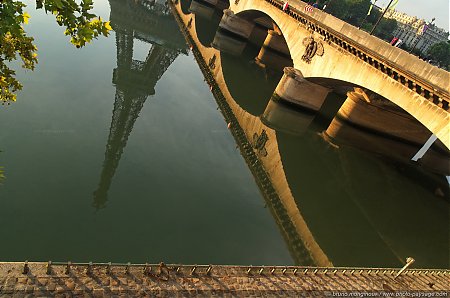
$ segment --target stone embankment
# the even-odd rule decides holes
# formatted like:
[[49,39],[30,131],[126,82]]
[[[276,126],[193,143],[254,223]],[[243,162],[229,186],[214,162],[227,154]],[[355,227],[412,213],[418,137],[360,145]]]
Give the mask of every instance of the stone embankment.
[[238,296],[265,297],[290,297],[307,296],[323,297],[364,295],[374,297],[384,297],[389,294],[398,297],[446,297],[450,296],[450,270],[433,270],[409,269],[404,271],[397,278],[400,269],[367,268],[337,268],[252,266],[248,267],[240,266],[190,265],[140,264],[95,264],[50,263],[34,262],[20,263],[2,262],[0,266],[0,297],[101,297],[122,296],[195,297],[234,297]]

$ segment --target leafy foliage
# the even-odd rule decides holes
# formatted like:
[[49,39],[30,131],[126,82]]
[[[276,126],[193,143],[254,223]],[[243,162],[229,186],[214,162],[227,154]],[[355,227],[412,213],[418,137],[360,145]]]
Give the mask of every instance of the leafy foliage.
[[17,96],[13,93],[22,88],[21,84],[14,78],[15,72],[5,63],[16,59],[17,55],[21,57],[23,67],[32,70],[37,62],[36,53],[37,48],[33,44],[33,38],[27,36],[23,28],[23,24],[28,22],[28,14],[23,12],[24,4],[18,1],[2,1],[0,4],[0,89],[0,101],[6,102],[15,101]]
[[397,21],[393,19],[384,19],[386,18],[382,19],[377,27],[374,32],[374,35],[384,40],[391,40],[393,36],[393,33],[397,27]]
[[343,20],[355,26],[360,26],[362,22],[365,18],[370,6],[371,2],[370,0],[345,0],[341,1],[333,0],[329,0],[327,6],[326,11]]
[[355,26],[360,26],[363,20],[366,16],[368,11],[371,4],[370,0],[347,0],[348,5],[349,7],[349,11],[347,12],[346,21]]
[[434,44],[429,48],[428,53],[429,58],[439,63],[439,65],[445,68],[446,69],[448,69],[450,64],[450,44],[444,41]]
[[80,4],[78,4],[73,0],[36,0],[36,5],[38,9],[44,8],[46,12],[50,12],[56,16],[57,23],[61,26],[65,26],[66,28],[65,34],[71,37],[71,43],[78,47],[82,47],[88,42],[100,35],[108,36],[108,32],[113,29],[110,26],[109,22],[104,22],[94,14],[90,13],[90,11],[93,7],[93,0],[82,0]]
[[[15,77],[15,71],[10,68],[9,64],[20,57],[23,68],[33,70],[38,61],[37,58],[37,48],[33,43],[34,39],[26,34],[23,26],[28,23],[29,15],[23,10],[26,6],[23,2],[12,0],[0,0],[0,101],[7,104],[16,100],[16,92],[23,87]],[[44,10],[54,15],[58,24],[66,28],[65,34],[71,37],[70,42],[78,48],[83,46],[100,35],[107,36],[111,28],[109,22],[105,22],[100,18],[90,12],[93,7],[93,0],[82,0],[79,4],[74,0],[36,0],[36,8]]]
[[326,8],[326,11],[331,14],[345,21],[347,20],[347,17],[349,9],[349,5],[348,1],[344,0],[345,1],[339,1],[333,0],[335,1],[329,1]]
[[[371,2],[370,0],[328,0],[326,11],[331,14],[353,25],[361,28],[361,29],[370,32],[376,22],[381,15],[381,12],[376,9],[372,9],[370,15],[367,16]],[[374,35],[382,39],[389,40],[397,27],[397,22],[392,19],[382,19],[379,24],[374,33]]]

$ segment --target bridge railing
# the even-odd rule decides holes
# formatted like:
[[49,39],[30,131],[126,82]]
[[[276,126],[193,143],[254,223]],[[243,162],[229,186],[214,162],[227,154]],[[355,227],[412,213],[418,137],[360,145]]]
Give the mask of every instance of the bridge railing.
[[[157,264],[143,263],[114,263],[110,262],[106,263],[80,262],[30,262],[27,261],[23,262],[0,262],[0,268],[11,270],[10,268],[20,269],[22,274],[32,273],[33,270],[40,272],[44,270],[46,275],[51,275],[55,273],[55,269],[59,273],[70,275],[72,271],[83,272],[88,275],[94,272],[109,274],[118,273],[129,274],[131,270],[135,271],[140,271],[144,275],[166,275],[170,273],[184,275],[210,275],[214,273],[240,275],[336,275],[353,276],[357,275],[376,276],[395,276],[402,270],[399,268],[384,268],[352,267],[324,267],[302,266],[268,266],[262,265],[258,266],[232,265],[197,265],[175,264],[166,264],[162,262]],[[401,272],[402,275],[419,276],[433,276],[450,277],[450,270],[446,269],[408,269]]]
[[[326,41],[330,44],[332,43],[349,53],[357,57],[388,76],[404,85],[448,112],[450,99],[448,90],[439,86],[437,86],[415,74],[385,58],[374,50],[357,43],[347,36],[340,32],[324,24],[318,24],[317,20],[291,5],[287,14],[301,23],[310,30],[318,33],[324,37],[324,41]],[[284,2],[279,0],[263,0],[282,11]],[[424,63],[420,59],[405,52],[404,54],[410,55],[418,63]],[[300,2],[295,4],[302,8],[306,5]],[[367,38],[379,39],[370,35],[366,33]],[[316,13],[325,13],[317,10]],[[400,49],[394,48],[398,51],[404,51]],[[444,81],[442,85],[449,84]],[[356,28],[353,29],[361,31]]]

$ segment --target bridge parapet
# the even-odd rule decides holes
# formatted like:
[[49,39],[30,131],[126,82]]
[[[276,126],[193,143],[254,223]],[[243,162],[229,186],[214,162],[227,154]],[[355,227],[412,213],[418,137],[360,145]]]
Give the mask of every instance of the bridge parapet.
[[[446,71],[438,68],[424,61],[413,55],[407,53],[403,50],[392,46],[388,43],[361,30],[331,15],[317,9],[310,15],[303,12],[303,8],[307,5],[299,0],[290,2],[290,9],[287,14],[304,25],[312,32],[316,32],[323,37],[324,41],[337,46],[343,50],[357,57],[435,104],[448,112],[450,98],[448,89],[449,85],[450,74]],[[279,0],[264,0],[281,11],[284,2]]]

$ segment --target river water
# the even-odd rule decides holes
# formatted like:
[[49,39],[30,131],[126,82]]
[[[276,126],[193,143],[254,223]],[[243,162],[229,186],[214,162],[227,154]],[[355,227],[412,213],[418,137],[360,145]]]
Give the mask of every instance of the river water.
[[[404,153],[394,145],[375,154],[368,149],[367,142],[385,149],[390,143],[384,138],[347,125],[324,108],[322,114],[310,123],[308,113],[270,99],[282,73],[268,73],[254,62],[255,48],[240,56],[220,52],[220,68],[225,79],[213,95],[199,65],[203,48],[187,43],[175,21],[176,9],[170,11],[159,2],[149,8],[132,1],[96,0],[95,12],[105,19],[110,17],[114,30],[108,38],[99,38],[81,50],[71,46],[52,16],[28,7],[32,17],[26,31],[34,37],[39,51],[39,65],[34,72],[18,71],[18,77],[24,86],[16,103],[0,108],[0,161],[5,177],[0,184],[0,261],[34,261],[156,262],[198,264],[243,264],[367,266],[401,266],[407,256],[415,257],[418,267],[449,268],[449,188],[441,167],[432,168],[405,161]],[[221,14],[211,17],[194,19],[197,31],[191,32],[193,39],[212,43]],[[242,141],[236,136],[239,130],[255,148],[246,154]],[[267,114],[269,102],[283,116],[276,121]],[[331,127],[347,127],[341,139],[333,135]],[[338,96],[328,109],[335,111],[346,99]],[[260,177],[267,177],[274,194],[271,198]],[[228,94],[218,108],[218,94]],[[248,160],[253,156],[258,156],[257,166]],[[437,161],[445,168],[449,160]],[[226,109],[231,109],[234,115],[226,115]],[[256,174],[259,166],[263,176]]]

